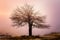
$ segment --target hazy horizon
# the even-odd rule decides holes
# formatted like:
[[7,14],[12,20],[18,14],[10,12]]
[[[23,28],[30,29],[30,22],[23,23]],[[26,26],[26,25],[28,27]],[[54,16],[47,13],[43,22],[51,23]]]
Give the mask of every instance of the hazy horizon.
[[28,26],[27,26],[20,28],[10,26],[12,25],[12,22],[9,18],[13,12],[13,10],[17,8],[18,5],[18,7],[22,6],[27,3],[28,4],[34,7],[36,9],[34,10],[39,10],[41,12],[39,13],[43,13],[42,14],[47,16],[46,20],[49,25],[51,26],[50,29],[41,29],[33,28],[33,32],[32,30],[33,34],[34,35],[38,35],[42,34],[40,35],[53,32],[60,32],[60,0],[0,0],[0,33],[5,33],[3,34],[8,33],[12,35],[26,35],[24,34],[28,35]]

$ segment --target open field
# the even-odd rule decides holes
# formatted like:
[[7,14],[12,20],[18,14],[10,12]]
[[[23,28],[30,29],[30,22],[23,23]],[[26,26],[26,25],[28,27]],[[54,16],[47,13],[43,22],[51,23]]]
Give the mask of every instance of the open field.
[[13,36],[4,35],[0,36],[0,40],[60,40],[60,33],[49,33],[51,34],[47,34],[42,36],[29,36],[23,35],[25,36],[17,36],[11,37]]
[[17,37],[5,38],[0,38],[0,40],[60,40],[60,37],[52,37],[48,36],[50,37],[46,36],[42,37],[36,36],[38,37],[31,37],[23,36],[21,37]]

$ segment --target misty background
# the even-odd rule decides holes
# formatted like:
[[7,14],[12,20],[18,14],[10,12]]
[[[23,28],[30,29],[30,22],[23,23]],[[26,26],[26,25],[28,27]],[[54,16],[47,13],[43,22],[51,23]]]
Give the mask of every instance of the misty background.
[[40,35],[49,33],[54,32],[60,32],[60,0],[0,0],[0,33],[6,34],[7,33],[8,33],[12,35],[28,35],[28,26],[27,26],[20,28],[10,26],[12,25],[12,22],[9,18],[13,12],[13,10],[17,8],[18,5],[19,7],[22,6],[26,3],[28,3],[28,4],[33,6],[35,10],[39,10],[41,14],[45,15],[47,18],[46,17],[46,22],[51,26],[50,29],[43,29],[33,28],[33,29],[32,33],[33,31],[33,35]]

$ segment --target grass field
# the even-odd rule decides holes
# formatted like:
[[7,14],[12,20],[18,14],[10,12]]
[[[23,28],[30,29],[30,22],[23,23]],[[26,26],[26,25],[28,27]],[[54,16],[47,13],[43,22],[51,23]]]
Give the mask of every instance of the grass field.
[[[51,34],[47,34],[42,36],[26,36],[25,34],[24,36],[15,36],[15,37],[12,37],[12,36],[6,36],[7,35],[3,36],[4,38],[0,38],[0,40],[60,40],[60,33],[51,33]],[[1,37],[1,36],[0,37]],[[6,36],[6,37],[5,36]]]

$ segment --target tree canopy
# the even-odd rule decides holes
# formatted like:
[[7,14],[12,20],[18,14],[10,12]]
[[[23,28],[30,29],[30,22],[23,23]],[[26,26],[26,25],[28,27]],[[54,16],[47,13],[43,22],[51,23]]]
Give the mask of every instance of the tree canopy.
[[14,10],[14,11],[11,17],[10,17],[14,24],[14,26],[16,26],[20,27],[26,25],[24,24],[28,24],[31,23],[32,25],[32,27],[43,28],[48,28],[49,26],[50,25],[46,25],[45,22],[45,16],[37,16],[38,12],[34,12],[33,7],[29,5],[25,5],[25,6],[19,8],[18,6],[16,10]]

